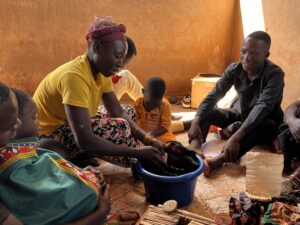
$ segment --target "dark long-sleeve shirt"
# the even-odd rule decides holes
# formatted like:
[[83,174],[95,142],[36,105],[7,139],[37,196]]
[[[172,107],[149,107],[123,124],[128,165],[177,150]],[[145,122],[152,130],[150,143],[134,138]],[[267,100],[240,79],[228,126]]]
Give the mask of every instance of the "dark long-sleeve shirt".
[[270,61],[266,60],[263,67],[256,76],[253,81],[249,80],[246,70],[244,71],[240,62],[230,64],[227,68],[222,76],[219,80],[214,88],[201,103],[197,111],[196,115],[200,116],[201,120],[205,120],[206,115],[208,114],[213,107],[216,107],[217,102],[224,97],[233,84],[238,95],[238,100],[234,105],[234,106],[240,114],[243,122],[243,127],[246,133],[249,133],[258,126],[266,119],[269,118],[279,122],[280,123],[283,118],[283,114],[280,104],[281,106],[284,84],[284,73],[281,68],[274,64]]

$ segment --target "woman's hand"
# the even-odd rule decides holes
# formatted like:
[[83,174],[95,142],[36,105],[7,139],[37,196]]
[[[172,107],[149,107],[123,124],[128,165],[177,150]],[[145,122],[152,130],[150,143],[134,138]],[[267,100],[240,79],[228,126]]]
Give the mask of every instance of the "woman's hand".
[[108,214],[111,210],[112,204],[112,200],[110,196],[110,185],[108,184],[106,184],[104,190],[103,189],[102,191],[103,187],[101,188],[99,198],[98,196],[98,201],[97,210],[101,210],[102,211],[106,213],[104,214]]
[[83,169],[86,170],[93,172],[96,177],[97,182],[101,188],[106,186],[106,182],[102,173],[101,173],[99,168],[91,166],[88,166]]
[[150,146],[146,146],[138,150],[139,155],[138,158],[140,160],[146,162],[150,162],[156,161],[164,163],[163,161],[164,155],[161,151],[156,148]]
[[100,194],[98,198],[98,202],[97,207],[95,211],[91,213],[86,216],[75,221],[70,222],[63,225],[87,225],[102,224],[106,221],[107,215],[110,212],[112,203],[111,205],[110,189],[109,185],[106,185],[106,187],[102,195],[100,190]]
[[152,168],[159,168],[164,170],[168,168],[168,166],[165,161],[164,159],[165,155],[162,156],[160,151],[158,149],[148,146],[144,147],[139,150],[139,160],[143,162],[143,164],[145,164]]
[[162,156],[162,158],[165,154],[164,149],[166,146],[165,144],[156,139],[153,139],[151,143],[150,144],[151,146],[159,150],[160,156]]

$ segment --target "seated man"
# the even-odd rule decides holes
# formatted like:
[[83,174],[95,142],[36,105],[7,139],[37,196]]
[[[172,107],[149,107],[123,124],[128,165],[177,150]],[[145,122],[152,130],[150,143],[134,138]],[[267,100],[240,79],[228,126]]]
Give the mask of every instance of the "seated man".
[[[240,61],[229,65],[220,79],[214,88],[207,96],[200,105],[194,118],[188,134],[190,146],[197,149],[205,142],[210,125],[215,125],[219,127],[224,128],[237,121],[243,122],[240,127],[227,141],[223,148],[222,152],[216,157],[205,160],[206,166],[206,176],[213,170],[219,167],[225,162],[234,162],[257,144],[264,142],[270,142],[276,137],[278,127],[282,120],[283,116],[281,105],[284,83],[284,72],[276,65],[267,59],[270,54],[269,51],[271,43],[271,38],[266,32],[260,31],[256,31],[247,36],[242,45],[240,53]],[[223,109],[217,108],[216,104],[226,93],[233,85],[239,96],[231,109]]]
[[296,159],[298,162],[300,159],[300,155],[299,151],[300,147],[300,99],[299,99],[289,105],[284,113],[284,123],[280,127],[280,133],[277,137],[279,150],[283,151],[284,155],[285,163],[284,167],[286,171],[290,171],[292,169],[296,170],[282,183],[282,195],[288,195],[292,191],[300,188],[300,167],[292,166],[292,160]]
[[300,156],[299,150],[300,148],[300,99],[298,99],[290,105],[289,105],[284,114],[284,122],[285,123],[280,126],[280,133],[278,136],[278,144],[279,150],[283,151],[285,158],[285,170],[287,170],[291,169],[291,161],[296,158],[299,162]]

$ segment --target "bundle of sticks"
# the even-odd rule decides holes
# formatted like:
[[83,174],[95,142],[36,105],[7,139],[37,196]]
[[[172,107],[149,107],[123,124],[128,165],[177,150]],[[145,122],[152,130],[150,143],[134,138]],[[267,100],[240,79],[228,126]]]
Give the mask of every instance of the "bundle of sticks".
[[176,210],[170,213],[167,213],[163,211],[162,205],[155,206],[151,205],[150,205],[145,213],[136,224],[139,225],[214,225],[216,224],[213,219],[208,218],[183,210],[176,209]]

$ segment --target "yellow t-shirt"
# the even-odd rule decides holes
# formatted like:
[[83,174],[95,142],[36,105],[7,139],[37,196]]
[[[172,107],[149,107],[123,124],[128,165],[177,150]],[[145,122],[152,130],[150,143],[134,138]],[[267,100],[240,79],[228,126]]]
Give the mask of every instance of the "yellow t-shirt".
[[161,126],[165,127],[168,131],[164,134],[155,138],[165,143],[169,141],[176,141],[176,137],[174,135],[171,131],[169,131],[171,125],[171,106],[169,102],[164,98],[163,98],[161,106],[158,107],[148,112],[146,110],[144,107],[143,102],[143,97],[139,97],[136,101],[134,106],[137,114],[137,123],[141,128],[147,132],[149,132],[153,131],[157,129]]
[[48,134],[54,131],[68,120],[64,108],[64,104],[85,108],[87,108],[91,117],[95,117],[103,93],[107,93],[113,91],[111,78],[98,74],[96,80],[94,79],[87,56],[86,55],[82,55],[67,63],[59,67],[44,78],[35,92],[33,98],[37,105],[37,113],[40,124],[39,134]]

